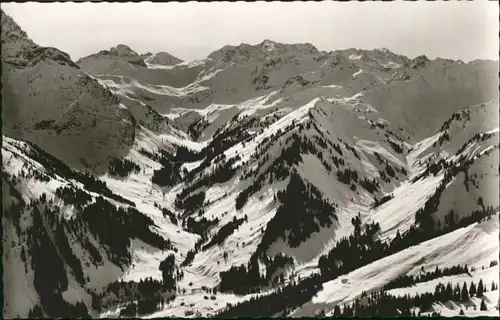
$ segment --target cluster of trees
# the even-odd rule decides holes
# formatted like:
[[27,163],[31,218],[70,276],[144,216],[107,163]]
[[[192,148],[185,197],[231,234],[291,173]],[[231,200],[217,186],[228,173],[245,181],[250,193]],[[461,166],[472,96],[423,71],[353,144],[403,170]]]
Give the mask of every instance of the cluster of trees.
[[218,286],[218,290],[221,292],[232,292],[243,295],[247,294],[260,292],[260,286],[266,283],[266,279],[259,273],[259,266],[257,262],[252,261],[247,264],[249,265],[232,266],[229,270],[220,272],[219,275],[221,281]]
[[390,200],[394,197],[392,193],[387,195],[386,195],[379,199],[376,197],[375,196],[374,201],[373,208],[376,208],[386,202]]
[[284,284],[284,273],[282,272],[276,275],[275,273],[281,268],[285,268],[294,264],[294,259],[282,253],[278,253],[274,258],[270,258],[266,255],[263,260],[266,267],[266,279],[269,283],[271,281],[276,283],[278,279],[281,284]]
[[[331,218],[336,219],[335,211],[335,207],[322,197],[321,192],[316,187],[309,183],[305,183],[296,172],[291,174],[289,183],[286,189],[277,193],[276,198],[281,203],[272,219],[268,222],[262,239],[258,246],[254,255],[258,256],[264,253],[274,241],[280,237],[287,242],[292,248],[297,247],[308,238],[311,234],[320,230],[320,227],[328,227],[333,223]],[[288,231],[288,239],[285,238]]]
[[176,151],[175,160],[182,163],[195,162],[203,159],[204,155],[203,152],[196,152],[184,146],[178,146]]
[[[164,250],[172,248],[170,240],[166,240],[158,234],[151,230],[149,226],[154,226],[154,221],[133,207],[123,208],[118,208],[102,197],[98,197],[95,202],[90,204],[84,208],[79,218],[88,225],[89,232],[99,239],[100,243],[108,247],[110,255],[111,261],[118,265],[127,265],[131,259],[129,250],[131,238],[137,238],[153,246]],[[115,231],[110,234],[109,230]]]
[[[147,315],[160,310],[169,302],[175,299],[175,292],[165,287],[163,282],[153,279],[150,277],[137,282],[131,281],[126,282],[122,281],[116,281],[110,284],[100,293],[91,292],[92,298],[92,306],[96,311],[101,312],[113,306],[126,304],[125,308],[120,312],[120,316],[131,317]],[[135,300],[137,302],[129,302]]]
[[235,163],[242,158],[238,155],[230,159],[226,162],[223,161],[227,158],[224,153],[213,159],[217,163],[222,162],[222,164],[216,165],[214,169],[207,174],[202,176],[194,183],[184,188],[176,197],[176,201],[181,202],[191,193],[196,190],[204,187],[208,188],[215,184],[219,183],[223,183],[228,181],[235,175],[239,168],[237,167],[233,167]]
[[203,217],[197,221],[192,217],[190,217],[182,222],[185,229],[192,233],[199,234],[201,237],[195,244],[194,248],[189,251],[188,252],[185,259],[181,265],[185,266],[189,265],[193,261],[196,254],[202,249],[202,245],[207,241],[208,237],[208,233],[212,227],[219,223],[219,219],[217,218],[210,220]]
[[[486,288],[483,284],[482,279],[477,286],[472,281],[469,288],[465,282],[460,286],[457,282],[454,287],[450,281],[446,285],[439,283],[435,288],[434,293],[425,293],[413,295],[406,294],[403,296],[393,296],[386,292],[386,288],[379,291],[374,291],[369,295],[365,292],[350,305],[347,305],[342,309],[337,305],[334,310],[333,316],[352,317],[380,316],[384,317],[405,316],[417,316],[424,312],[428,312],[432,310],[433,304],[439,302],[444,303],[448,301],[460,302],[465,303],[473,296],[481,298]],[[480,307],[482,311],[488,310],[484,299],[483,298]],[[415,312],[416,307],[420,309],[419,314]],[[463,309],[460,314],[463,315]]]
[[152,160],[161,164],[162,165],[169,165],[174,162],[175,162],[175,157],[165,150],[161,149],[158,149],[156,153],[154,151],[153,153],[143,148],[142,147],[139,151],[139,153],[140,153]]
[[112,199],[135,207],[135,203],[120,196],[114,193],[107,187],[106,183],[102,181],[90,174],[71,169],[63,162],[44,151],[34,144],[28,143],[31,148],[26,150],[27,155],[34,160],[40,163],[45,169],[48,175],[54,179],[56,174],[68,180],[74,180],[83,184],[88,191],[95,192]]
[[[59,251],[62,257],[67,264],[71,269],[76,281],[82,285],[86,284],[85,283],[84,275],[80,261],[76,256],[70,246],[70,242],[67,235],[69,231],[61,221],[57,220],[56,221],[54,233],[54,238],[55,242],[58,246]],[[51,210],[46,209],[46,212],[49,211]]]
[[343,156],[343,153],[341,148],[340,145],[332,143],[332,146],[335,151],[341,156]]
[[337,171],[337,177],[339,181],[347,185],[351,185],[351,183],[354,183],[358,181],[358,174],[356,170],[351,170],[350,168],[346,168],[346,169]]
[[457,221],[453,222],[441,229],[432,229],[432,231],[413,225],[407,232],[402,235],[398,231],[396,237],[391,241],[387,243],[383,243],[374,236],[381,228],[376,224],[366,225],[362,229],[359,215],[352,220],[354,231],[352,235],[339,241],[329,253],[320,257],[318,265],[322,275],[327,281],[349,272],[369,263],[400,251],[412,246],[460,228],[482,220],[491,216],[496,212],[491,206],[486,208],[473,211],[471,214]]
[[97,248],[93,245],[87,237],[80,237],[81,240],[82,238],[81,244],[83,249],[88,252],[92,263],[97,266],[101,264],[103,260],[103,259]]
[[17,185],[19,181],[17,176],[8,174],[5,170],[2,170],[2,188],[7,187],[1,190],[6,194],[8,189],[8,195],[16,200],[10,202],[10,207],[8,207],[7,203],[4,203],[3,210],[2,212],[5,218],[10,219],[15,227],[18,234],[21,234],[21,230],[20,223],[21,215],[23,211],[26,207],[26,203],[23,198],[21,192],[17,189]]
[[295,83],[300,85],[302,87],[308,86],[308,85],[312,83],[312,82],[305,79],[300,75],[297,75],[290,78],[285,82],[284,87],[288,87]]
[[[284,284],[285,280],[284,275],[284,270],[281,272],[276,272],[281,268],[293,265],[293,258],[280,253],[273,258],[271,258],[266,255],[262,256],[262,260],[266,267],[266,276],[260,275],[258,260],[252,257],[248,265],[232,266],[229,270],[218,273],[221,281],[218,287],[220,292],[232,292],[243,295],[245,294],[258,293],[261,291],[261,287],[271,284]],[[226,252],[223,257],[227,259]]]
[[[269,154],[267,152],[275,143],[278,139],[290,131],[296,128],[294,119],[291,124],[282,129],[280,127],[275,133],[265,137],[260,141],[251,157],[251,160],[256,160],[260,158],[255,170],[244,171],[242,179],[246,179],[253,175],[256,176],[262,167],[269,159]],[[282,179],[283,173],[284,165],[280,162],[285,161],[286,164],[298,163],[301,160],[299,147],[301,143],[299,136],[295,133],[285,140],[284,144],[287,145],[291,139],[296,144],[281,150],[280,156],[274,160],[272,164],[267,169],[264,175],[271,173],[276,175],[278,179]],[[300,133],[304,127],[303,124],[298,124],[299,132]],[[272,171],[270,167],[275,168]],[[265,178],[261,177],[262,181]]]
[[[294,164],[298,164],[302,159],[301,154],[300,156],[301,144],[300,139],[296,136],[298,140],[294,140],[292,145],[282,150],[279,156],[268,166],[266,170],[257,177],[250,186],[240,192],[237,197],[235,203],[236,210],[240,210],[245,204],[250,196],[262,188],[262,186],[268,176],[271,184],[274,180],[281,181],[287,178],[290,174],[289,167]],[[255,171],[256,174],[259,171]]]
[[[200,136],[204,129],[209,126],[210,123],[204,118],[202,118],[197,121],[189,125],[187,132],[191,137],[195,142]],[[193,100],[190,102],[194,102],[194,98]]]
[[[186,180],[190,181],[195,178],[197,174],[201,172],[211,165],[213,159],[217,162],[222,162],[225,158],[224,151],[233,146],[241,142],[251,138],[251,136],[246,130],[258,120],[255,118],[244,117],[244,121],[233,126],[226,127],[221,131],[217,130],[209,144],[196,154],[185,149],[178,149],[176,157],[177,162],[182,163],[189,161],[197,161],[204,158],[203,162],[196,168],[186,174]],[[237,157],[230,159],[227,163],[216,168],[215,172],[204,178],[182,191],[178,197],[179,201],[193,191],[206,185],[210,186],[215,183],[222,183],[228,181],[236,172],[238,168],[232,168],[233,164],[240,159],[239,154]]]
[[378,128],[383,130],[387,128],[387,124],[380,122],[373,122],[372,120],[368,120],[371,126],[371,130],[372,129]]
[[450,137],[447,129],[439,138],[436,142],[433,143],[433,147],[436,147],[437,144],[439,144],[439,146],[443,146],[441,145],[446,141],[450,141]]
[[[251,157],[255,160],[263,156],[268,149],[281,137],[290,131],[295,128],[295,121],[291,121],[293,122],[282,130],[281,128],[279,129],[274,133],[269,136],[264,137],[259,143],[255,149],[256,151]],[[303,125],[299,123],[298,128],[299,126],[299,132],[303,129]],[[291,138],[288,138],[285,143],[286,144],[289,140]],[[296,136],[293,137],[294,141]]]
[[385,171],[389,177],[394,178],[396,174],[393,168],[387,163],[385,169]]
[[436,228],[436,224],[434,220],[433,215],[438,209],[440,201],[441,195],[444,191],[448,182],[451,178],[448,179],[445,177],[432,196],[428,198],[423,208],[418,209],[415,215],[415,224],[424,230],[432,232]]
[[64,186],[56,188],[56,196],[61,199],[67,204],[74,205],[80,209],[88,203],[91,199],[90,195],[86,192],[72,187]]
[[494,133],[477,133],[470,139],[462,145],[460,149],[456,152],[456,155],[458,155],[464,151],[467,147],[469,145],[472,143],[482,141],[484,141],[494,136]]
[[481,279],[477,285],[472,280],[469,287],[465,281],[461,287],[457,282],[453,288],[452,282],[448,282],[446,286],[444,284],[440,283],[436,286],[434,294],[437,301],[443,302],[451,300],[458,302],[467,302],[471,297],[475,296],[479,298],[483,297],[483,295],[487,290],[486,286]]
[[51,300],[50,306],[43,307],[39,304],[37,304],[28,311],[28,318],[32,319],[52,317],[50,318],[67,318],[71,319],[86,318],[90,318],[89,312],[85,304],[81,301],[74,304],[69,303],[62,298],[61,294],[55,294],[52,302]]
[[[461,157],[458,162],[458,165],[453,166],[451,162],[449,163],[443,160],[441,160],[435,165],[444,167],[446,169],[444,177],[434,194],[427,200],[423,208],[419,209],[416,213],[415,219],[417,226],[426,231],[431,232],[436,228],[436,223],[434,220],[433,214],[437,211],[440,201],[441,196],[449,182],[451,182],[454,176],[455,176],[461,172],[463,172],[467,175],[468,170],[474,159],[465,160]],[[471,216],[476,217],[481,215],[482,211],[485,215],[489,215],[492,208],[485,208],[482,204],[482,209],[478,212],[473,212]],[[467,217],[461,220],[464,222],[469,221]],[[466,187],[467,189],[467,180],[465,180]],[[455,226],[448,226],[449,228],[453,228]]]
[[381,157],[379,153],[375,152],[374,151],[374,155],[379,163],[382,164],[386,163],[386,161]]
[[435,177],[441,170],[446,169],[451,167],[452,165],[451,161],[449,162],[443,159],[440,159],[439,161],[431,163],[431,164],[427,163],[426,168],[423,172],[413,179],[412,182],[415,182],[421,179],[430,175],[431,174]]
[[467,265],[463,266],[458,265],[448,268],[440,269],[437,265],[434,271],[422,273],[416,276],[407,275],[403,275],[387,283],[384,287],[385,290],[404,287],[409,287],[417,283],[424,282],[439,278],[446,276],[456,275],[461,274],[469,274],[469,270]]
[[363,179],[359,181],[359,183],[362,187],[370,193],[373,193],[379,190],[380,186],[379,182],[375,179],[370,180],[366,178]]
[[24,163],[22,169],[19,174],[19,175],[21,179],[26,180],[30,178],[33,178],[38,180],[42,182],[47,182],[51,181],[51,177],[40,170],[31,167],[25,163],[25,165]]
[[254,124],[258,122],[258,118],[253,118],[245,117],[239,122],[234,122],[232,126],[225,127],[223,130],[214,135],[212,140],[202,151],[205,155],[206,159],[210,161],[231,147],[251,137],[247,130]]
[[348,144],[349,143],[343,142],[343,141],[339,139],[344,145],[346,149],[352,152],[355,157],[359,160],[360,160],[360,157],[355,148]]
[[215,245],[219,245],[223,243],[226,238],[230,236],[233,232],[239,228],[242,224],[248,220],[248,217],[245,215],[244,217],[239,219],[234,216],[233,220],[229,222],[220,228],[218,232],[213,236],[210,242],[203,247],[203,251]]
[[176,285],[175,266],[175,255],[171,254],[165,258],[159,265],[159,269],[162,273],[163,287],[163,289],[168,290],[175,290]]
[[263,182],[264,182],[267,171],[266,172],[262,174],[248,187],[242,190],[238,195],[235,200],[235,206],[236,210],[238,210],[242,209],[245,204],[250,196],[255,193],[262,188]]
[[352,218],[351,222],[354,227],[354,231],[352,235],[343,238],[325,255],[321,256],[318,263],[322,276],[326,279],[330,280],[349,272],[378,259],[382,257],[385,246],[376,236],[380,229],[379,223],[375,223],[362,225],[359,213],[357,217]]
[[396,153],[401,154],[403,153],[403,151],[402,147],[398,144],[389,139],[387,141],[392,148]]
[[[89,317],[88,310],[81,301],[74,305],[67,302],[62,296],[62,292],[66,291],[68,287],[68,281],[66,269],[64,262],[66,260],[69,266],[73,269],[75,276],[79,282],[84,283],[83,275],[79,261],[74,255],[66,239],[61,239],[61,223],[55,213],[49,209],[44,210],[44,214],[41,213],[36,202],[33,206],[32,212],[33,224],[29,227],[28,234],[28,249],[31,260],[31,266],[34,273],[34,286],[40,298],[40,305],[32,309],[29,313],[36,317],[41,317],[43,313],[50,317],[69,317],[73,318],[82,317]],[[46,227],[42,217],[46,217],[48,226],[56,226],[56,236],[55,241],[66,241],[64,244],[54,243],[51,238],[50,231]],[[43,208],[44,203],[39,202]],[[61,252],[61,256],[58,251],[58,247]]]
[[210,228],[216,225],[219,221],[217,217],[212,220],[207,219],[206,217],[202,217],[201,219],[197,220],[196,219],[192,217],[188,217],[184,222],[184,226],[189,232],[197,234],[206,236]]
[[269,77],[265,72],[261,74],[253,79],[252,82],[256,87],[255,89],[258,91],[262,90],[266,90],[272,88],[268,85]]
[[[398,230],[396,237],[391,241],[389,246],[387,249],[390,254],[403,250],[409,247],[453,231],[460,228],[464,227],[476,222],[479,222],[490,217],[498,211],[492,207],[487,207],[483,209],[474,210],[471,214],[458,220],[457,219],[452,210],[447,216],[447,224],[439,228],[434,228],[433,231],[428,231],[415,225],[411,226],[409,230],[401,236]],[[437,222],[435,226],[438,226]]]
[[109,164],[108,171],[110,175],[118,176],[122,177],[126,177],[132,172],[136,173],[140,171],[140,167],[135,163],[134,162],[124,158],[122,159],[116,158],[112,158]]
[[166,217],[168,216],[170,220],[173,224],[177,224],[178,223],[177,216],[171,211],[166,208],[162,208],[162,213],[164,217]]
[[390,181],[390,178],[386,175],[386,171],[379,171],[379,175],[382,180],[383,181],[387,183],[391,182]]
[[[361,297],[357,298],[351,305],[346,305],[342,308],[338,305],[334,308],[333,317],[368,317],[372,316],[383,317],[399,317],[403,316],[408,317],[413,317],[419,315],[415,313],[415,308],[420,308],[420,312],[430,311],[433,303],[436,301],[432,293],[428,293],[418,294],[411,296],[407,294],[403,296],[394,296],[382,290],[380,291],[373,291],[369,296],[364,292]],[[433,312],[433,316],[437,316],[439,315]]]
[[[310,153],[318,157],[329,171],[332,167],[325,161],[321,150],[316,147],[318,146],[306,137],[293,133],[285,142],[286,145],[291,139],[292,144],[281,150],[280,154],[267,168],[264,172],[262,172],[252,184],[241,192],[236,199],[236,209],[240,210],[244,205],[250,196],[261,189],[264,181],[269,174],[271,184],[274,180],[279,181],[286,179],[290,174],[289,169],[293,164],[297,165],[302,159],[302,154]],[[344,164],[343,160],[333,157],[334,163],[337,167]],[[274,139],[276,139],[282,135],[281,130],[278,130]],[[274,138],[270,138],[268,145],[269,146]]]
[[193,194],[182,200],[181,201],[178,197],[174,203],[177,208],[185,210],[188,214],[193,212],[202,207],[203,203],[204,203],[206,194],[205,191],[200,191],[194,194]]
[[452,115],[449,119],[445,121],[439,131],[446,131],[450,129],[451,122],[455,120],[461,120],[462,117],[460,116],[464,115],[464,118],[470,120],[470,115],[468,110],[467,109],[463,109],[452,114]]
[[153,174],[151,179],[152,183],[162,187],[172,186],[181,181],[180,168],[180,164],[176,162],[164,163],[161,168],[153,171]]
[[272,317],[278,314],[285,316],[305,303],[311,300],[322,288],[322,286],[319,275],[314,275],[298,283],[294,281],[287,285],[279,288],[270,294],[251,298],[235,305],[230,305],[216,314],[215,317],[220,318],[249,317]]

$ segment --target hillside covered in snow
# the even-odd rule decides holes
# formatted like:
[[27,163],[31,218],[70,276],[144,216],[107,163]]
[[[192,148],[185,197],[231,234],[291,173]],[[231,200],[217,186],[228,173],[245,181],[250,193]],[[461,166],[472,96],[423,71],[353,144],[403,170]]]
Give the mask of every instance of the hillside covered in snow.
[[225,46],[199,61],[184,61],[165,52],[140,54],[122,43],[74,62],[62,50],[37,46],[12,18],[2,12],[2,194],[4,317],[202,317],[407,316],[430,315],[453,316],[499,316],[499,165],[498,61],[465,62],[422,56],[411,59],[385,49],[320,51],[311,44],[283,44],[268,40],[252,45]]

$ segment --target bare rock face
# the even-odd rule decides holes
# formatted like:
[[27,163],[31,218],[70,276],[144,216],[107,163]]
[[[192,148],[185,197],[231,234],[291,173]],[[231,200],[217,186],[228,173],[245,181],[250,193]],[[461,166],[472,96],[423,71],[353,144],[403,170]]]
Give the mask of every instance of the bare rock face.
[[157,65],[168,66],[172,66],[182,62],[184,61],[166,52],[159,52],[155,54],[150,54],[146,60],[145,58],[145,61],[151,64]]
[[110,49],[109,54],[121,57],[130,56],[140,56],[128,46],[126,45],[120,44]]
[[[36,45],[14,21],[2,11],[1,15],[2,31],[2,76],[3,90],[2,98],[3,134],[32,142],[74,167],[99,170],[107,166],[108,158],[125,153],[134,142],[134,121],[129,111],[121,105],[113,94],[84,72],[70,59],[69,55],[54,48],[46,48]],[[117,51],[122,54],[124,50],[120,47]]]

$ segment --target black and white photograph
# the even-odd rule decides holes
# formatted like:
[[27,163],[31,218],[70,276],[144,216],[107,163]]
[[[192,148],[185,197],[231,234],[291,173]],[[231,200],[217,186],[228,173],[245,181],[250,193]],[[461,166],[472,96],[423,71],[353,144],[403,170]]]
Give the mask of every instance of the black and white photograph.
[[477,1],[129,2],[10,2],[1,4],[2,212],[3,318],[7,319],[150,318],[455,317],[499,317],[499,214],[500,208],[499,117],[499,3],[494,1]]

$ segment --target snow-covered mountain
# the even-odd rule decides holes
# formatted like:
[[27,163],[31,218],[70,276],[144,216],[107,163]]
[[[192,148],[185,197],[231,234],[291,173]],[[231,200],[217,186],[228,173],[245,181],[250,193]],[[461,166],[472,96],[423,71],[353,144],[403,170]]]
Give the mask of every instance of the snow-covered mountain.
[[3,133],[15,138],[31,141],[61,159],[78,168],[89,167],[97,171],[107,167],[107,158],[126,155],[134,141],[135,127],[130,111],[119,102],[115,95],[101,86],[95,78],[82,71],[65,53],[53,48],[46,48],[36,45],[9,16],[2,13],[1,19],[2,27],[1,35],[2,47],[2,103]]
[[2,148],[4,317],[225,316],[381,316],[438,314],[448,316],[499,315],[498,273],[499,163],[498,62],[486,61],[463,62],[444,59],[408,58],[385,49],[321,51],[310,44],[283,44],[267,40],[255,45],[224,46],[201,61],[183,61],[165,52],[141,54],[122,44],[73,62],[64,52],[35,45],[14,21],[2,12],[3,130]]

